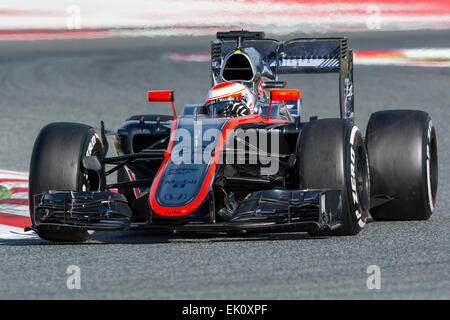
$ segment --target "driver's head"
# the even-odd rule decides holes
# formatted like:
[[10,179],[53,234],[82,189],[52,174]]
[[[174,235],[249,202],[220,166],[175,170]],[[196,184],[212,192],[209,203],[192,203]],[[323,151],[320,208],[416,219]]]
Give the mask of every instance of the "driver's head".
[[255,97],[249,89],[243,85],[236,82],[224,82],[216,85],[209,90],[205,104],[208,108],[212,112],[226,116],[242,116],[250,114],[254,112],[256,99]]

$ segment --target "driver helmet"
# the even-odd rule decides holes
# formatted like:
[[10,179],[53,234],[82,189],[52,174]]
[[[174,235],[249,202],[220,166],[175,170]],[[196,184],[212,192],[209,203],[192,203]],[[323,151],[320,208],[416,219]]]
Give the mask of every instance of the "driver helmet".
[[213,105],[217,103],[222,108],[226,107],[231,114],[231,116],[243,116],[248,115],[254,113],[255,109],[255,105],[256,99],[255,95],[245,86],[239,83],[235,82],[223,82],[216,85],[209,90],[205,104],[209,106]]

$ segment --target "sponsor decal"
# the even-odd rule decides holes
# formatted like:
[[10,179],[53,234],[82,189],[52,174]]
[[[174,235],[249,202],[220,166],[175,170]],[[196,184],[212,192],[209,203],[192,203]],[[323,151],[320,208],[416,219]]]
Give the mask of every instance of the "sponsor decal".
[[186,194],[178,193],[165,193],[163,197],[164,200],[185,200],[187,199],[187,195]]
[[180,175],[192,173],[193,172],[198,170],[200,169],[192,168],[179,168],[181,169],[175,168],[177,169],[170,169],[169,168],[168,173],[172,175],[173,174],[180,174]]
[[[85,155],[87,156],[91,156],[94,148],[98,140],[99,141],[101,140],[95,132],[90,141]],[[89,180],[89,176],[86,170],[84,174],[85,181],[87,181]],[[82,187],[82,191],[87,191],[87,187],[86,184],[83,184]]]
[[361,228],[365,226],[365,221],[367,217],[363,218],[361,205],[360,207],[359,203],[358,194],[356,182],[356,165],[355,146],[358,142],[356,138],[356,134],[359,130],[357,126],[353,126],[350,137],[350,142],[351,146],[350,151],[350,161],[351,189],[353,204],[358,207],[355,211],[355,214],[358,224]]
[[356,165],[355,161],[356,157],[355,156],[355,152],[354,147],[353,149],[355,139],[355,135],[358,130],[359,129],[355,126],[354,126],[351,132],[350,143],[352,147],[350,149],[350,160],[351,158],[350,167],[351,179],[352,195],[353,203],[358,206],[358,198],[356,182]]
[[91,156],[92,154],[92,152],[95,146],[97,141],[100,141],[100,139],[96,133],[92,136],[92,137],[90,141],[86,152],[86,156]]
[[196,180],[189,180],[183,179],[185,180],[169,180],[165,181],[165,184],[170,184],[172,188],[184,188],[188,185],[196,185],[198,181]]

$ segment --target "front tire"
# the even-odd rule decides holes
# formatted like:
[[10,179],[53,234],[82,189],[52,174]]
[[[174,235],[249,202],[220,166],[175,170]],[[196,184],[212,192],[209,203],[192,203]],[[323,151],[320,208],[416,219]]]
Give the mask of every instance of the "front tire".
[[303,126],[299,136],[297,153],[298,157],[297,162],[299,178],[299,185],[301,189],[337,189],[341,190],[342,207],[340,225],[332,230],[328,228],[320,231],[311,231],[310,235],[330,235],[334,236],[343,235],[354,235],[360,232],[367,222],[370,198],[370,192],[369,169],[366,148],[360,131],[352,122],[342,119],[322,119],[309,122]]
[[[102,177],[98,177],[97,173],[83,169],[82,162],[83,156],[93,156],[102,157],[102,147],[100,139],[95,133],[94,129],[84,124],[72,123],[51,123],[41,130],[35,142],[30,163],[29,178],[29,199],[31,220],[34,227],[36,220],[33,213],[33,195],[52,190],[64,190],[83,191],[100,190],[104,182]],[[84,242],[94,233],[86,229],[49,226],[37,226],[37,233],[41,238],[52,241],[75,242]]]

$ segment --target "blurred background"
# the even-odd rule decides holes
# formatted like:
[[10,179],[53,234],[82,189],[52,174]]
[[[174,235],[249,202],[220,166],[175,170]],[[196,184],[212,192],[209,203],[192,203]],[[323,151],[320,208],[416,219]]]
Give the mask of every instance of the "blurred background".
[[[50,0],[20,0],[0,3],[0,31],[4,31],[2,38],[52,37],[51,32],[62,32],[75,29],[84,30],[78,34],[83,37],[90,36],[121,34],[146,35],[206,35],[214,33],[219,29],[265,29],[277,34],[361,30],[407,30],[448,28],[450,24],[450,2],[445,0],[427,0],[417,1],[395,0],[372,1],[354,0],[211,0],[130,0],[126,1],[114,0],[109,1],[69,0],[54,1]],[[59,37],[77,36],[66,33]]]

